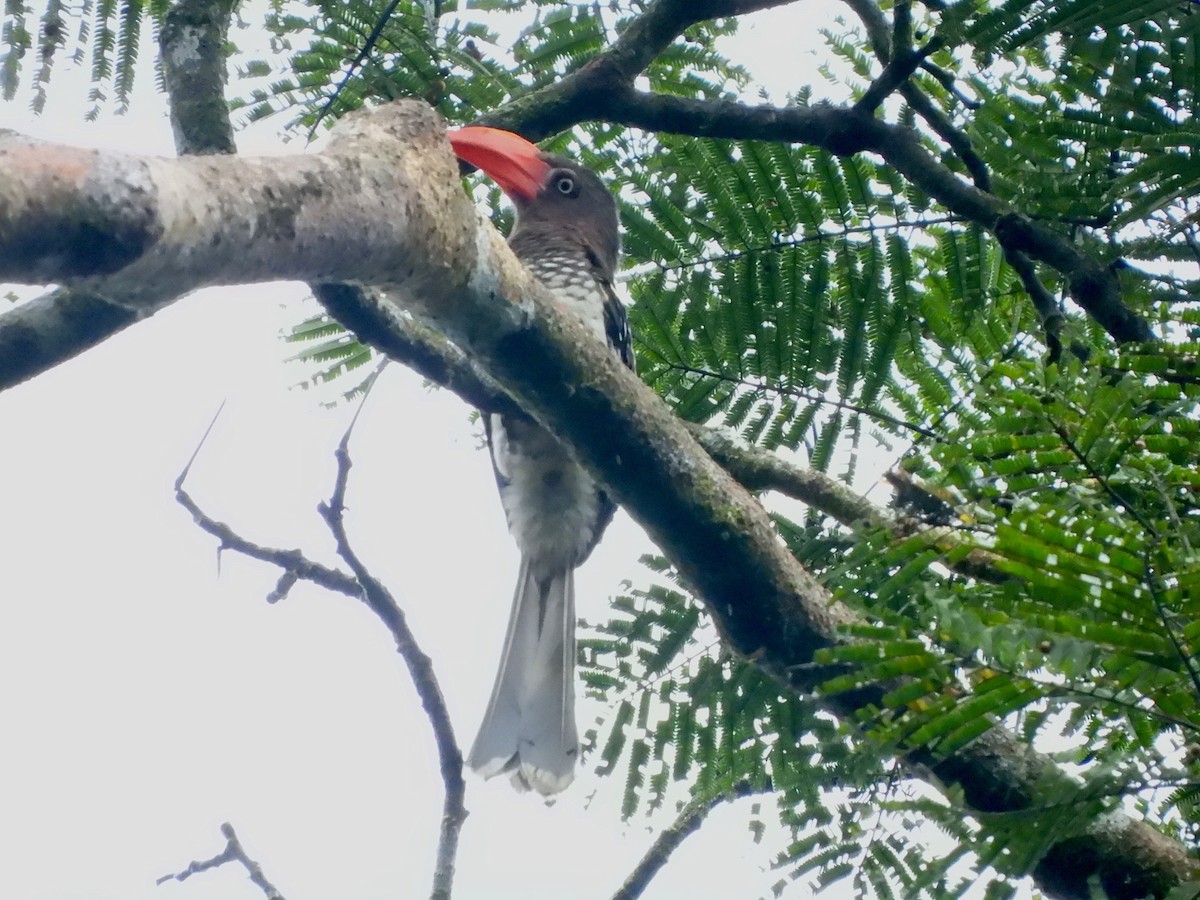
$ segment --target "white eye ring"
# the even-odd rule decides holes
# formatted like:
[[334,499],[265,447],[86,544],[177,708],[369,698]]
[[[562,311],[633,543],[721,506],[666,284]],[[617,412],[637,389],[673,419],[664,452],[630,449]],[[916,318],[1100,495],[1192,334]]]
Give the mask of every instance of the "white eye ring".
[[569,195],[573,193],[575,189],[575,181],[570,175],[562,175],[556,180],[555,185],[556,189],[562,194]]

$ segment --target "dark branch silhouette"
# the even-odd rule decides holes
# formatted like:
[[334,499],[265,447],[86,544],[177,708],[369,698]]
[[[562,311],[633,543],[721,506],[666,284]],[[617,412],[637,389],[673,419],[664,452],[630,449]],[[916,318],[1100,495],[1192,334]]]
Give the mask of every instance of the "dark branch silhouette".
[[417,641],[402,610],[385,586],[373,576],[354,551],[344,526],[344,502],[351,462],[347,445],[362,408],[361,404],[336,451],[337,473],[331,499],[318,507],[334,538],[339,555],[351,569],[352,575],[309,560],[301,551],[267,547],[248,541],[229,526],[207,515],[184,488],[185,482],[221,410],[209,425],[175,485],[177,501],[191,513],[198,527],[220,540],[219,549],[233,551],[279,567],[283,573],[267,600],[277,602],[297,580],[305,580],[365,603],[388,628],[405,663],[433,730],[445,792],[430,900],[448,900],[451,896],[459,835],[466,816],[462,757],[433,665]]
[[681,846],[685,839],[698,830],[712,811],[723,803],[765,792],[743,781],[727,793],[711,798],[696,799],[685,805],[671,825],[662,830],[621,886],[612,896],[612,900],[636,900],[641,897],[654,878],[668,862],[672,854]]
[[155,883],[159,885],[172,880],[183,882],[195,874],[218,868],[232,862],[240,863],[246,869],[252,883],[259,887],[268,900],[285,900],[279,891],[266,877],[260,865],[248,857],[231,824],[226,823],[221,826],[221,831],[227,842],[224,850],[215,856],[205,860],[194,861],[179,872],[162,876]]

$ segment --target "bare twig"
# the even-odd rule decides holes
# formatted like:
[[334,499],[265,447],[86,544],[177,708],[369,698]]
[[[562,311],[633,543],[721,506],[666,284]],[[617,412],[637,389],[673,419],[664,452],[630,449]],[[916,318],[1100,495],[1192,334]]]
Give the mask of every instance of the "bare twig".
[[699,829],[709,814],[717,807],[726,802],[765,792],[768,788],[757,788],[746,782],[741,782],[728,792],[714,797],[694,800],[685,805],[671,826],[661,832],[618,890],[613,895],[613,900],[634,900],[641,897],[650,883],[686,838]]
[[[445,792],[431,900],[449,900],[451,893],[459,834],[467,813],[464,806],[465,784],[462,774],[462,757],[431,660],[420,647],[402,611],[388,590],[372,575],[353,550],[344,526],[345,497],[351,463],[348,448],[350,436],[363,407],[361,403],[335,454],[338,465],[334,489],[330,501],[319,505],[319,510],[333,534],[340,557],[350,566],[353,576],[310,560],[301,551],[264,547],[244,539],[229,527],[205,514],[185,490],[183,485],[221,411],[217,412],[175,484],[176,497],[202,529],[218,538],[221,547],[275,565],[284,570],[268,598],[269,603],[281,599],[295,582],[302,579],[362,601],[384,622],[405,662],[434,733]],[[372,386],[382,367],[372,375]]]
[[328,503],[321,503],[318,508],[334,537],[338,553],[354,573],[361,590],[361,598],[389,629],[405,662],[434,732],[445,793],[431,900],[448,900],[451,895],[459,833],[467,814],[464,804],[465,784],[462,773],[463,761],[445,702],[430,658],[424,653],[407,623],[405,615],[390,593],[368,570],[354,551],[344,527],[345,498],[351,461],[348,448],[350,437],[377,375],[377,371],[336,451],[337,471],[334,490]]
[[284,900],[283,896],[266,877],[260,865],[249,858],[242,846],[231,824],[225,822],[220,828],[227,842],[225,850],[210,859],[193,861],[183,870],[177,873],[163,875],[155,883],[160,885],[170,880],[183,881],[195,874],[217,868],[231,862],[240,862],[247,870],[250,880],[263,891],[268,900]]
[[192,516],[194,521],[200,528],[218,539],[220,550],[232,550],[254,559],[275,565],[284,571],[268,599],[271,603],[283,598],[288,588],[299,578],[348,596],[357,597],[360,592],[358,583],[349,575],[308,559],[301,551],[261,546],[242,537],[229,526],[210,517],[200,508],[185,489],[184,484],[190,471],[224,407],[223,402],[204,433],[191,457],[175,482],[176,499]]
[[308,132],[308,139],[312,139],[318,127],[331,110],[357,70],[374,48],[399,4],[400,0],[391,0],[379,14],[374,25],[357,54],[346,69],[342,79],[321,107]]

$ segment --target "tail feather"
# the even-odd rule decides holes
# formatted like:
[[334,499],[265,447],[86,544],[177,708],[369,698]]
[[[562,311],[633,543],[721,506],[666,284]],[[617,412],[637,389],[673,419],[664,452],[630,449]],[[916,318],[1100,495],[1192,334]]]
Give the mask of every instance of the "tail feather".
[[578,747],[574,710],[575,627],[573,570],[567,569],[542,582],[532,576],[529,559],[522,560],[506,637],[492,694],[480,729],[468,757],[468,764],[486,778],[508,772],[517,788],[549,795],[563,791],[573,780]]

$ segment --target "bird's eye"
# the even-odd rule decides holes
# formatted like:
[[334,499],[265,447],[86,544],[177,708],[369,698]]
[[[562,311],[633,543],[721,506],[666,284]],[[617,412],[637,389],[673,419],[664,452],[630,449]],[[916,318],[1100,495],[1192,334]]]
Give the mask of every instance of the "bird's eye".
[[574,194],[576,189],[576,184],[574,178],[569,175],[564,174],[557,177],[555,181],[555,188],[561,194],[569,196]]

